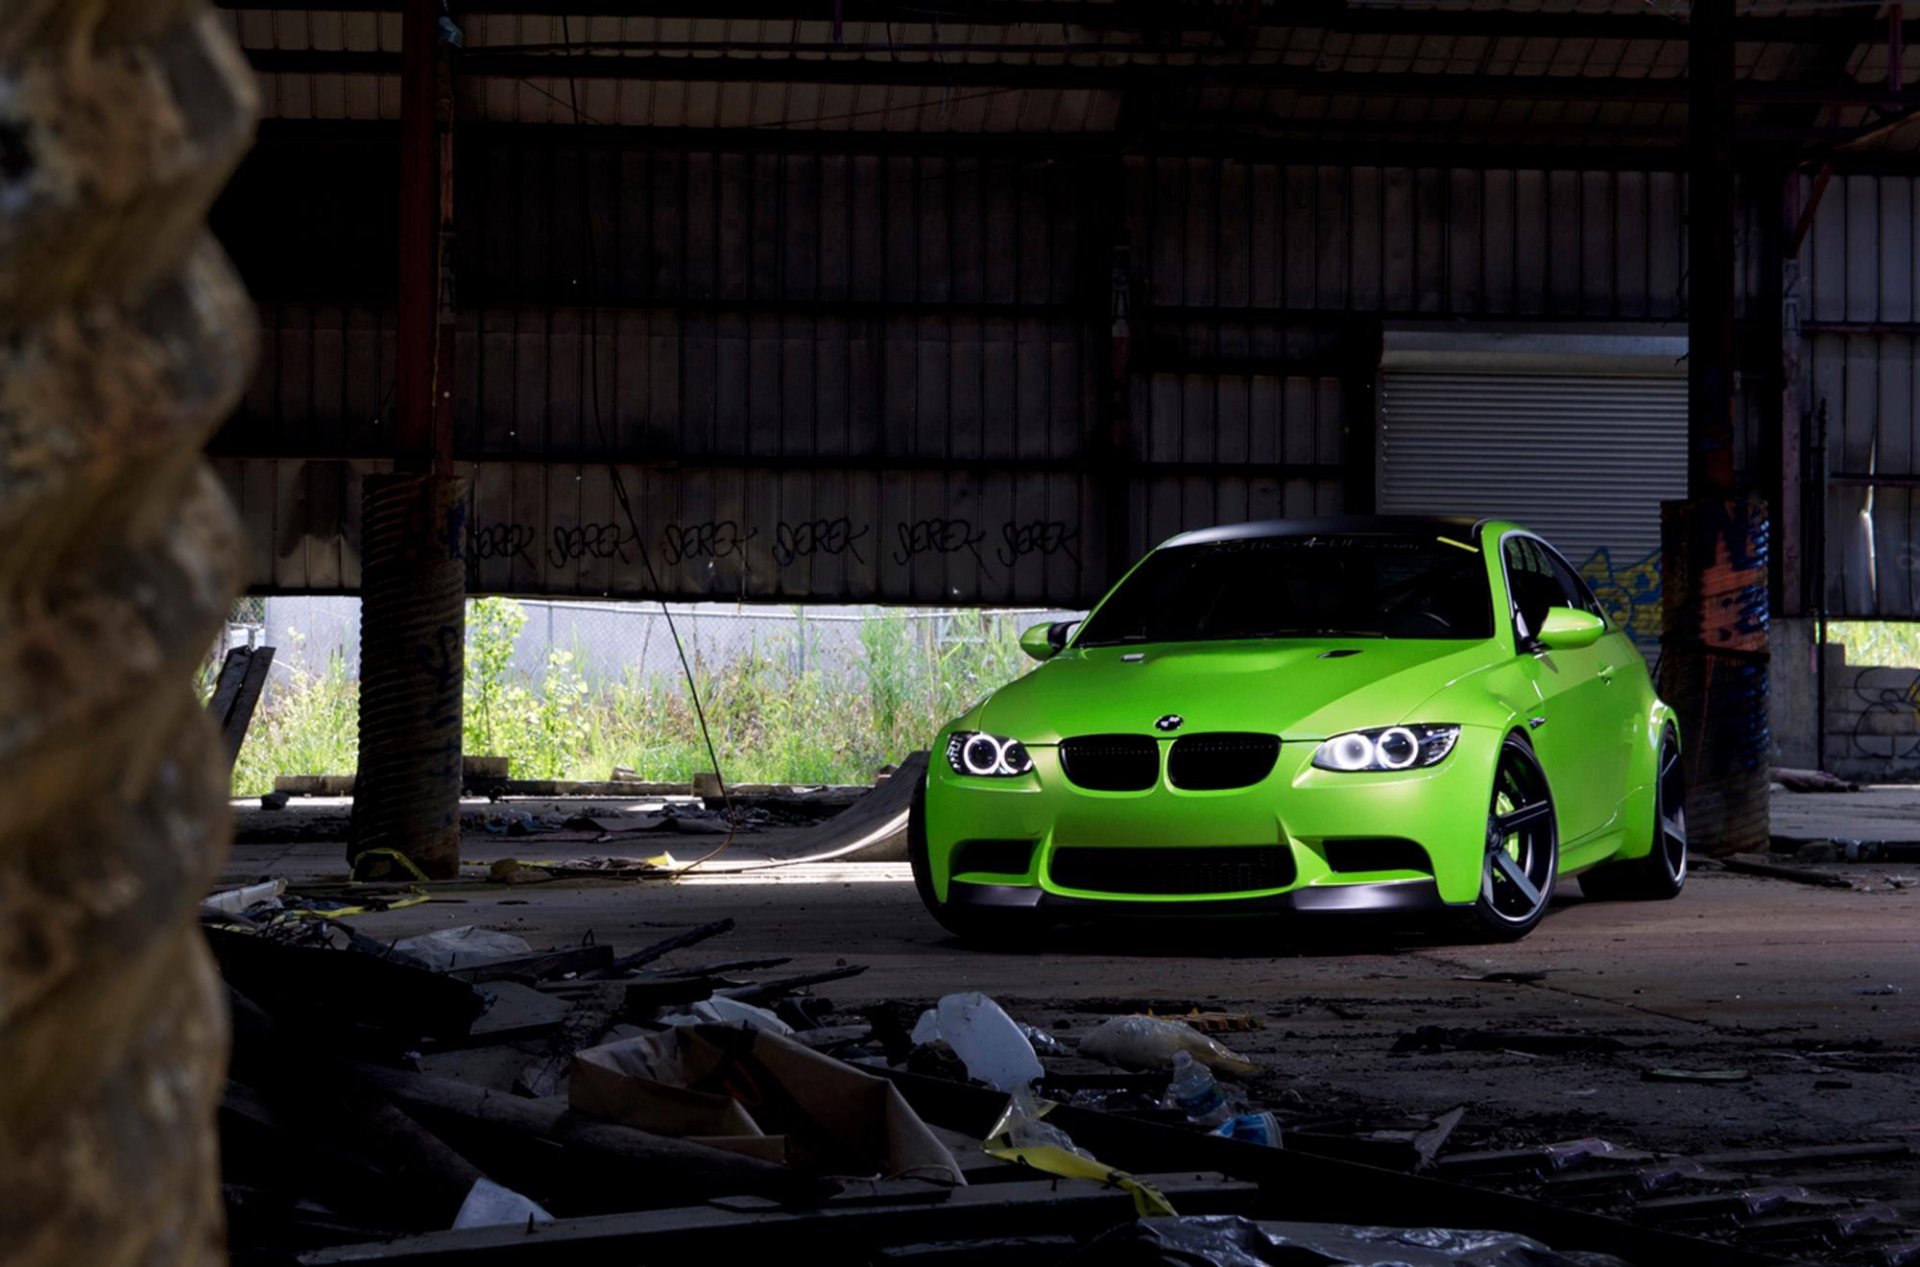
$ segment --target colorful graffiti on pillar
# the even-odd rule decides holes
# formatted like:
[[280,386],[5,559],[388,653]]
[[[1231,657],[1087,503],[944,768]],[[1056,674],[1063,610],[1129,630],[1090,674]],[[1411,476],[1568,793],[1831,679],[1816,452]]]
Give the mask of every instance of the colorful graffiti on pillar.
[[1638,642],[1657,643],[1662,635],[1661,562],[1658,549],[1630,564],[1616,565],[1605,547],[1595,552],[1580,568],[1580,572],[1604,607],[1609,617]]

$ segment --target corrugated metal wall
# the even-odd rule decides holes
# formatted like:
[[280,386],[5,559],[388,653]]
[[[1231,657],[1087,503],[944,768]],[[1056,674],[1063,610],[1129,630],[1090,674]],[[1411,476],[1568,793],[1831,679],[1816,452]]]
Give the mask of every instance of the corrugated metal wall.
[[[1825,594],[1831,615],[1902,618],[1920,617],[1920,551],[1915,551],[1915,487],[1920,484],[1920,247],[1920,181],[1911,176],[1835,176],[1823,196],[1801,255],[1797,303],[1802,322],[1804,397],[1811,433],[1824,410],[1827,444]],[[1808,479],[1819,478],[1811,461]]]
[[[1305,166],[1230,160],[824,153],[690,153],[656,149],[620,130],[470,126],[462,136],[458,173],[456,393],[460,456],[474,475],[475,588],[590,595],[650,593],[638,549],[644,544],[667,595],[964,602],[1086,603],[1127,558],[1179,529],[1231,519],[1363,509],[1371,494],[1374,379],[1381,321],[1425,318],[1534,323],[1678,322],[1684,318],[1684,182],[1676,173]],[[262,304],[266,352],[253,390],[214,446],[248,516],[255,588],[324,592],[357,585],[357,474],[386,453],[393,357],[390,268],[363,236],[341,246],[342,191],[363,187],[382,216],[394,153],[390,133],[306,143],[280,130],[262,144],[275,179],[239,183],[220,220]],[[1820,210],[1801,271],[1812,392],[1835,417],[1834,467],[1911,473],[1914,331],[1882,328],[1913,317],[1912,181],[1837,177]],[[1912,613],[1919,586],[1887,577],[1888,555],[1906,551],[1908,489],[1880,489],[1876,503],[1881,579],[1864,609]],[[1129,322],[1124,390],[1112,390],[1115,259],[1123,259]],[[606,461],[619,462],[641,523],[636,541],[613,496]],[[1746,446],[1765,414],[1748,404]]]

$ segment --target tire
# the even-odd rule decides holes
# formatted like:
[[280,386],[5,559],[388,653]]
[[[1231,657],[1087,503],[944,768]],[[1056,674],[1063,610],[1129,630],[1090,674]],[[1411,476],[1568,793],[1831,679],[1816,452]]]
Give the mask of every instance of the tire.
[[1037,917],[1014,912],[982,911],[953,907],[939,900],[934,889],[925,819],[925,785],[923,781],[915,788],[910,806],[907,837],[907,851],[915,887],[924,907],[942,927],[963,941],[1002,948],[1017,948],[1034,940],[1044,927]]
[[1524,936],[1542,920],[1554,893],[1558,867],[1557,817],[1546,777],[1529,743],[1517,732],[1504,739],[1497,761],[1489,807],[1481,888],[1469,919],[1469,930],[1484,941],[1512,941]]
[[1598,867],[1578,877],[1582,893],[1590,899],[1654,901],[1673,899],[1683,890],[1688,870],[1684,773],[1677,736],[1671,726],[1663,732],[1655,773],[1653,844],[1647,856]]

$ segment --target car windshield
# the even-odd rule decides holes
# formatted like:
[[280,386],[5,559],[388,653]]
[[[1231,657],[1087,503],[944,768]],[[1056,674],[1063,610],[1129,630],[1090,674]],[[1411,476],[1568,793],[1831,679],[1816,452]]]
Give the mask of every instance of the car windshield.
[[1483,639],[1492,636],[1493,624],[1485,560],[1478,550],[1427,536],[1399,533],[1253,537],[1162,548],[1145,559],[1090,617],[1075,645],[1083,647],[1133,643],[1295,637],[1376,637],[1422,639]]

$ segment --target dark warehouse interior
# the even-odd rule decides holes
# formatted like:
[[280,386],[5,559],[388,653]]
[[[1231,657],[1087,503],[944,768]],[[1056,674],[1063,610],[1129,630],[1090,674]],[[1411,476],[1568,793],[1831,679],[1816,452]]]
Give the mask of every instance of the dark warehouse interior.
[[707,1256],[909,1266],[1920,1264],[1920,944],[1920,535],[1920,14],[1871,0],[276,0],[3,0],[0,43],[0,1068],[0,1260],[25,1267],[665,1265]]

